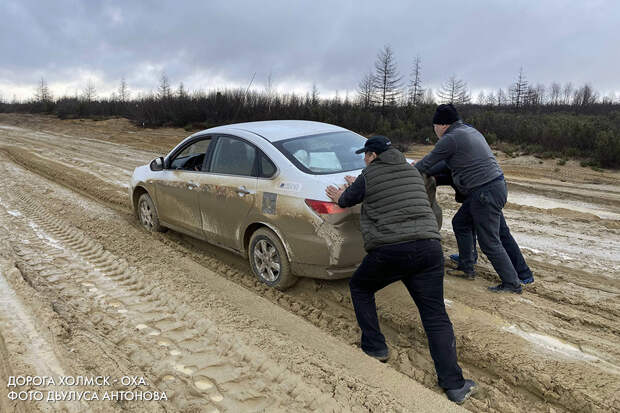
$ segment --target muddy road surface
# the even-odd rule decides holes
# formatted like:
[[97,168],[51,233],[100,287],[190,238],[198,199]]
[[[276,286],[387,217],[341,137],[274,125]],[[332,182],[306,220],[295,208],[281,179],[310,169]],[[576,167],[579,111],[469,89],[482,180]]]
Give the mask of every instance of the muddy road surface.
[[[386,365],[368,358],[355,347],[359,336],[346,282],[303,279],[286,293],[270,289],[255,280],[243,258],[171,231],[153,235],[143,231],[130,211],[126,186],[133,169],[168,151],[188,133],[180,129],[139,130],[124,120],[60,120],[49,117],[0,114],[0,367],[0,411],[386,411],[457,411],[461,408],[446,401],[438,386],[417,311],[403,285],[392,285],[377,294],[379,318],[393,356]],[[459,359],[466,375],[480,383],[480,391],[461,407],[471,411],[498,412],[620,412],[620,174],[611,171],[595,172],[570,161],[563,165],[530,157],[509,158],[498,154],[509,184],[509,202],[505,210],[506,219],[537,280],[520,296],[489,294],[485,288],[499,281],[486,258],[480,257],[475,282],[445,277],[445,301],[455,329]],[[7,395],[11,391],[165,391],[168,401],[11,401]],[[7,387],[8,376],[142,376],[147,384],[113,384],[107,388],[48,386]],[[443,243],[446,254],[457,252],[449,221],[458,207],[449,188],[440,188],[439,199],[444,211]],[[421,158],[431,147],[417,147],[408,157]]]

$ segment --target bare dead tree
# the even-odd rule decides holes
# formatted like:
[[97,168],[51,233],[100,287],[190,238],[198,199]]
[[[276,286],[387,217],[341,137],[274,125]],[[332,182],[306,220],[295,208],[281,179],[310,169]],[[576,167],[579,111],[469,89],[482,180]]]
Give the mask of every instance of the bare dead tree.
[[176,92],[176,96],[181,99],[187,99],[188,95],[187,91],[185,89],[183,82],[180,82],[180,83]]
[[398,73],[396,62],[392,50],[387,44],[383,50],[379,52],[375,63],[374,88],[377,93],[376,101],[380,104],[382,113],[385,113],[386,106],[395,104],[401,93],[400,89],[402,77]]
[[365,108],[369,108],[373,103],[373,97],[375,94],[373,74],[371,73],[367,73],[358,84],[358,98],[361,104]]
[[318,89],[316,83],[313,83],[311,95],[311,103],[314,107],[315,106],[319,103],[319,96],[320,94]]
[[562,89],[560,84],[556,82],[552,82],[550,87],[549,96],[549,103],[553,105],[559,105],[561,101],[561,95]]
[[508,102],[508,98],[506,92],[501,88],[499,88],[497,94],[497,105],[499,106],[506,105]]
[[543,84],[539,83],[535,86],[535,90],[537,98],[537,104],[542,105],[546,103],[547,101],[547,92],[546,88]]
[[456,75],[452,75],[441,87],[437,94],[440,102],[442,103],[465,104],[470,103],[471,99],[467,85],[464,81],[456,78]]
[[477,98],[476,103],[480,105],[482,105],[486,104],[486,96],[483,90],[481,90],[478,95]]
[[273,93],[273,84],[272,80],[273,78],[272,71],[270,71],[267,77],[267,84],[265,88],[265,92],[267,96],[268,99],[271,100]]
[[409,85],[408,104],[415,106],[421,102],[424,96],[424,89],[422,88],[421,73],[421,59],[419,55],[414,59],[411,75],[411,79]]
[[562,103],[568,106],[571,102],[571,98],[573,94],[573,86],[571,82],[569,82],[564,85],[562,92],[563,93],[562,98]]
[[121,80],[118,91],[118,97],[120,101],[121,102],[125,102],[129,100],[130,96],[130,92],[124,77]]
[[52,96],[50,91],[49,90],[46,80],[43,78],[41,78],[37,86],[37,88],[35,94],[35,100],[38,102],[43,103],[47,103],[52,101]]
[[539,84],[535,86],[528,86],[526,95],[524,100],[524,104],[535,105],[540,105],[544,104],[545,100],[545,92],[546,90],[543,84]]
[[576,90],[575,91],[573,97],[573,105],[578,106],[585,106],[593,104],[598,101],[598,93],[593,89],[591,85],[585,84]]
[[509,89],[511,104],[517,107],[522,106],[527,100],[528,87],[528,83],[525,77],[522,66],[515,82],[511,85]]
[[493,91],[491,91],[486,97],[485,104],[488,105],[492,106],[497,105],[497,99]]
[[171,88],[169,79],[166,73],[162,73],[162,74],[160,78],[160,82],[158,88],[157,97],[161,100],[168,100],[172,98],[172,90]]
[[84,101],[89,102],[94,101],[97,97],[96,88],[94,82],[90,79],[89,79],[86,86],[83,90],[82,93],[82,97]]

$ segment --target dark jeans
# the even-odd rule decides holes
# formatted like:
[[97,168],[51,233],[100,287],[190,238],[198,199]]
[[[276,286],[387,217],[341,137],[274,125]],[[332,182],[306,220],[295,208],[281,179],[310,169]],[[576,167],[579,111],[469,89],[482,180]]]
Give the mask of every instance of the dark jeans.
[[[501,242],[509,257],[520,279],[526,279],[532,277],[532,272],[526,263],[520,250],[516,242],[512,236],[504,218],[502,213],[500,221],[500,227],[499,234]],[[445,161],[440,161],[429,170],[427,174],[435,176],[437,186],[444,185],[449,185],[453,187],[455,191],[455,197],[456,201],[461,203],[465,201],[466,197],[459,193],[453,182],[450,170]],[[472,224],[472,250],[473,256],[471,260],[472,263],[477,261],[476,233]],[[469,253],[462,255],[459,251],[459,269],[466,271],[473,271],[473,266],[468,264],[469,260],[463,265],[460,257],[467,257]]]
[[520,286],[519,275],[524,279],[530,277],[531,273],[516,242],[510,233],[504,217],[502,211],[507,199],[507,188],[504,180],[500,179],[485,185],[470,193],[452,220],[453,227],[459,250],[459,268],[465,271],[473,271],[473,259],[474,237],[472,233],[472,228],[477,236],[481,249],[489,259],[494,268],[504,283],[517,287]]
[[463,261],[459,252],[459,264],[457,268],[462,270],[465,271],[469,272],[473,271],[473,263],[477,262],[478,257],[477,248],[476,243],[477,245],[476,233],[472,225],[472,257],[469,259],[464,261],[469,262],[471,259],[472,265],[472,269],[470,270],[465,270],[466,267],[463,265]]
[[427,336],[429,348],[437,372],[439,386],[445,389],[454,389],[462,387],[464,383],[461,368],[458,366],[453,328],[445,309],[443,290],[444,261],[440,242],[435,238],[379,247],[369,251],[350,281],[350,291],[358,323],[362,331],[361,344],[363,350],[377,352],[387,349],[384,337],[379,327],[375,301],[375,292],[396,281],[402,280],[418,308],[421,320]]
[[[520,249],[512,236],[504,218],[502,214],[500,224],[500,239],[502,244],[509,256],[511,262],[517,272],[518,278],[524,280],[533,276],[531,270],[525,261]],[[472,262],[477,262],[476,234],[472,227],[473,247],[473,255]],[[464,270],[459,256],[459,264],[458,269]]]

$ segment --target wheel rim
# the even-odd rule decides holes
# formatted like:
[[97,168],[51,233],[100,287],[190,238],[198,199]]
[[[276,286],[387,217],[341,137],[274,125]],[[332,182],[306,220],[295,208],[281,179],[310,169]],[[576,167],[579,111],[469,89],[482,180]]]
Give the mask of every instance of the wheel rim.
[[254,265],[259,276],[261,278],[269,282],[273,282],[277,280],[280,275],[281,262],[280,257],[276,248],[268,239],[260,239],[255,245],[253,255]]
[[153,211],[148,202],[144,200],[140,202],[140,219],[142,223],[147,229],[151,230],[154,226],[154,222]]

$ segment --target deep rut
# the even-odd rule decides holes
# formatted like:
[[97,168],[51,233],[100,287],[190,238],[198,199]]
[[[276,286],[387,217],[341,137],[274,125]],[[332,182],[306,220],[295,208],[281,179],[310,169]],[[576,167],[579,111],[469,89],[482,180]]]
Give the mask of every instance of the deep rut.
[[[153,384],[178,406],[192,406],[203,411],[298,411],[340,411],[346,409],[331,398],[266,357],[256,357],[257,349],[250,349],[230,334],[221,332],[212,321],[193,317],[191,307],[176,301],[153,285],[141,271],[132,267],[123,259],[112,254],[80,231],[48,213],[39,204],[23,194],[18,194],[15,199],[17,206],[12,206],[10,217],[6,210],[2,210],[13,234],[19,234],[19,239],[11,239],[15,252],[26,265],[39,274],[84,317],[94,324],[117,325],[118,329],[110,332],[110,337],[117,346],[125,351],[129,358],[147,371],[153,371]],[[17,188],[6,188],[5,193],[18,193]]]

